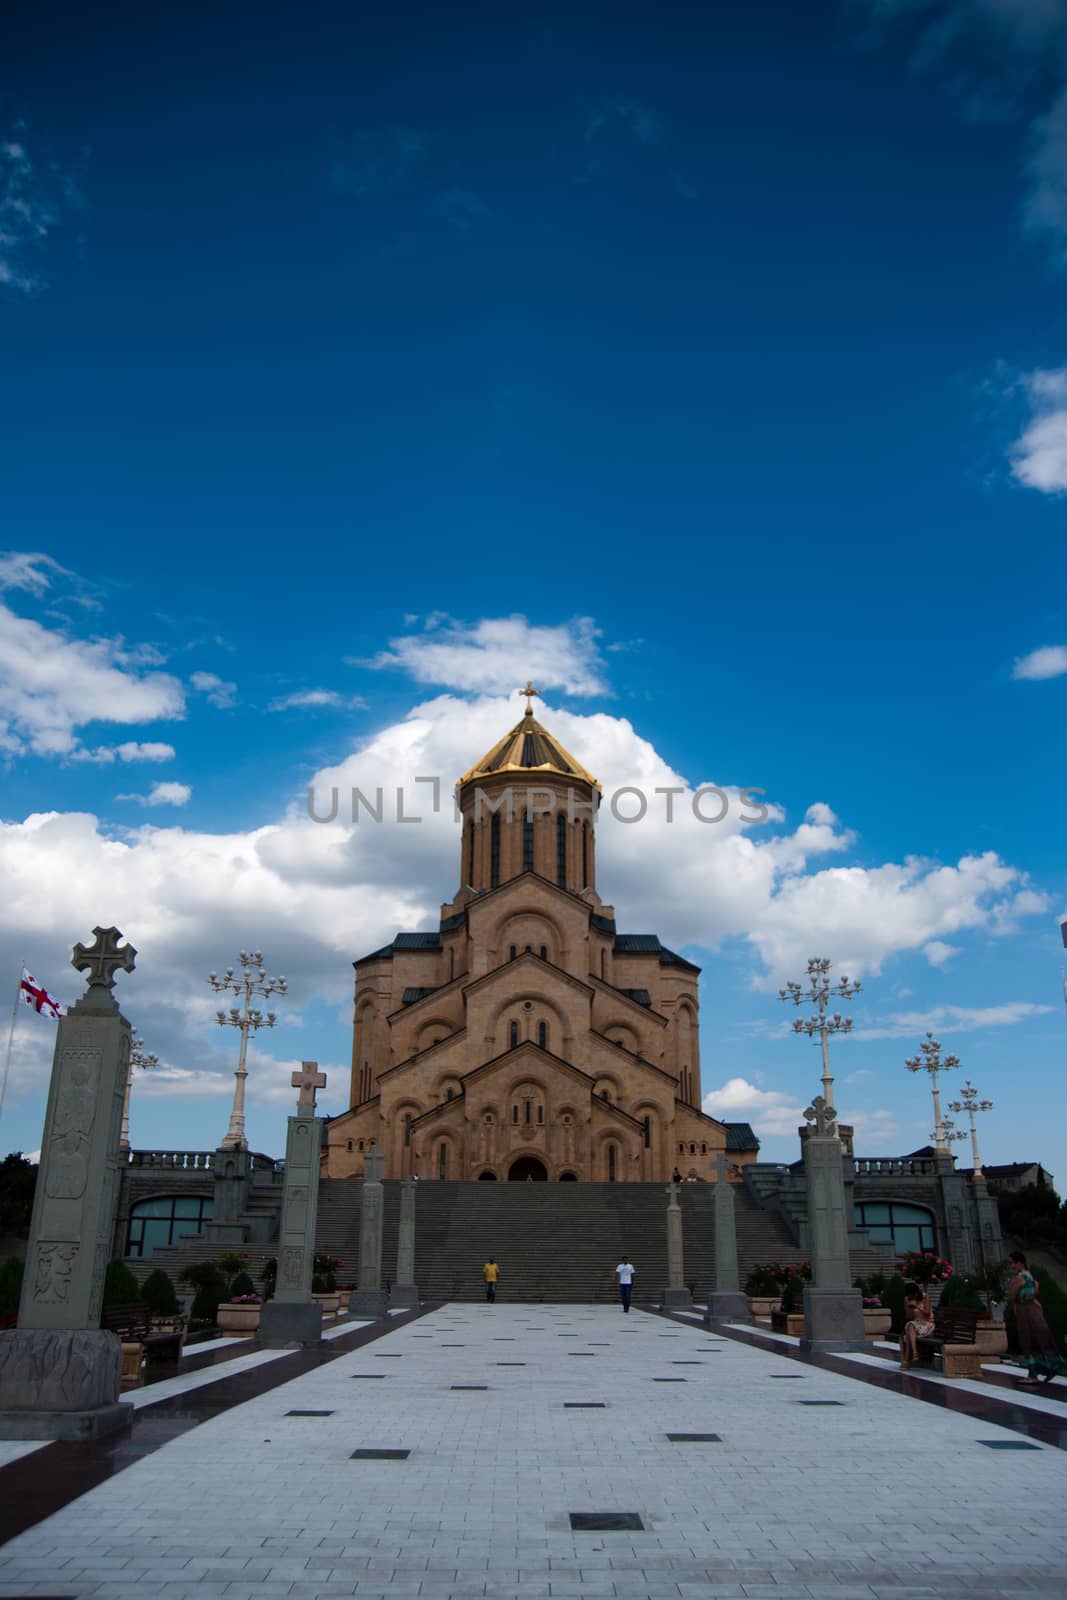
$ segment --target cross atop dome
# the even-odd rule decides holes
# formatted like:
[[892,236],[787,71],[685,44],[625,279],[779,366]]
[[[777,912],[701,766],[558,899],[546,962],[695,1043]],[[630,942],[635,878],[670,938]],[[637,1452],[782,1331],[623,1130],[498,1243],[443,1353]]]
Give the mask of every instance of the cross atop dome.
[[528,679],[527,685],[523,688],[518,689],[516,692],[527,697],[527,704],[525,710],[525,715],[533,717],[532,701],[533,697],[541,697],[540,691],[536,688],[532,686],[532,680]]

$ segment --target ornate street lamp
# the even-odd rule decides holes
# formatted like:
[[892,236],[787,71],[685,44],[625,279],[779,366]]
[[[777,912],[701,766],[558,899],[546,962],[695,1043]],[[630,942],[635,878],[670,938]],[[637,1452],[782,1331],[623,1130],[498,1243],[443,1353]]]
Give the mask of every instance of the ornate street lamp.
[[[950,1104],[949,1109],[954,1113],[959,1114],[965,1112],[969,1115],[973,1162],[973,1181],[985,1181],[980,1159],[975,1120],[977,1114],[993,1109],[993,1102],[988,1100],[979,1100],[977,1091],[968,1079],[960,1093],[960,1100]],[[962,1133],[958,1136],[964,1138],[966,1134]]]
[[221,979],[213,972],[209,974],[209,984],[216,993],[233,992],[242,1003],[238,1006],[231,1006],[229,1010],[219,1009],[216,1016],[217,1025],[237,1027],[241,1035],[238,1063],[235,1073],[235,1090],[228,1131],[221,1144],[222,1149],[247,1149],[244,1114],[245,1084],[247,1077],[246,1058],[249,1033],[264,1027],[274,1028],[277,1020],[275,1011],[263,1012],[251,1004],[254,996],[268,997],[272,994],[287,995],[287,986],[285,977],[268,977],[264,969],[262,951],[248,952],[241,950],[238,955],[242,972],[236,976],[233,968],[228,968]]
[[844,976],[837,985],[831,986],[829,976],[831,963],[828,959],[814,958],[807,963],[808,988],[804,990],[799,983],[789,982],[780,992],[780,998],[795,1005],[810,1004],[816,1008],[814,1016],[794,1018],[793,1031],[797,1035],[819,1036],[822,1051],[823,1071],[822,1075],[823,1101],[830,1110],[834,1110],[833,1085],[829,1061],[829,1037],[833,1034],[848,1034],[853,1027],[852,1019],[844,1017],[838,1012],[828,1016],[827,1009],[832,996],[848,999],[861,992],[861,984]]
[[129,1118],[132,1083],[134,1069],[151,1070],[159,1065],[158,1057],[154,1054],[147,1054],[144,1050],[144,1039],[135,1032],[131,1038],[131,1049],[125,1087],[119,1147],[120,1151],[129,1151]]
[[928,1032],[920,1047],[921,1054],[905,1060],[907,1070],[914,1072],[925,1070],[930,1074],[935,1117],[935,1127],[932,1135],[937,1153],[943,1155],[949,1154],[948,1146],[944,1136],[937,1075],[942,1071],[954,1070],[961,1064],[955,1055],[947,1055],[942,1061],[940,1053],[941,1044]]

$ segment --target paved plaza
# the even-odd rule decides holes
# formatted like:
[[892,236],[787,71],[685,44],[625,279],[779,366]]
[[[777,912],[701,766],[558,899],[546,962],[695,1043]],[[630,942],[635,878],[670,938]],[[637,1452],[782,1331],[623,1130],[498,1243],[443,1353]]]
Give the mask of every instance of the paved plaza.
[[[854,1377],[635,1308],[448,1304],[353,1347],[352,1324],[332,1329],[331,1361],[190,1426],[181,1408],[227,1384],[262,1382],[286,1352],[236,1353],[230,1362],[138,1391],[134,1450],[143,1431],[147,1453],[8,1542],[0,1554],[0,1595],[257,1599],[264,1597],[553,1597],[808,1597],[829,1600],[1067,1595],[1067,1453],[1020,1430],[862,1381],[876,1360],[861,1357]],[[4,1494],[17,1496],[47,1452],[88,1446],[0,1446]],[[629,1527],[575,1529],[572,1515],[633,1518]],[[157,1448],[148,1425],[157,1409],[172,1417],[175,1436]],[[1038,1420],[1063,1413],[1063,1402],[1041,1396],[1027,1401]],[[1015,1397],[989,1401],[1008,1420]]]

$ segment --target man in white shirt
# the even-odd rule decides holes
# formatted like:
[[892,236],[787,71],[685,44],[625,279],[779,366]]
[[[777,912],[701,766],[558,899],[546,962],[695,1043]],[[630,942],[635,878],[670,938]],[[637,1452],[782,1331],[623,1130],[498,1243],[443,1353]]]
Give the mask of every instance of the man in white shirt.
[[618,1282],[623,1312],[628,1313],[630,1309],[633,1279],[635,1274],[635,1269],[629,1260],[624,1254],[621,1261],[614,1271]]

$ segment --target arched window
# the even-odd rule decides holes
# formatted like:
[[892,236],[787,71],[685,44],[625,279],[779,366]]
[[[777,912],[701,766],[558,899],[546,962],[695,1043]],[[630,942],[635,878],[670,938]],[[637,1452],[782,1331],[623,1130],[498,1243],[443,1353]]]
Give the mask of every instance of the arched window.
[[540,1102],[537,1107],[537,1120],[538,1124],[543,1124],[544,1120],[544,1106]]
[[472,888],[474,885],[474,876],[475,832],[473,822],[468,822],[467,827],[467,876],[466,881]]
[[650,1148],[651,1144],[651,1121],[650,1116],[646,1115],[643,1119],[644,1143],[646,1148]]
[[582,881],[583,887],[587,886],[589,882],[588,863],[588,848],[589,836],[588,823],[583,823],[582,828]]
[[556,831],[557,835],[556,846],[557,861],[556,865],[557,877],[557,885],[566,888],[566,847],[567,839],[565,815],[561,812],[557,817],[557,824]]
[[405,1147],[409,1147],[411,1142],[411,1131],[412,1117],[411,1113],[405,1113],[404,1120],[404,1143]]
[[206,1223],[213,1217],[213,1199],[209,1197],[171,1195],[138,1201],[131,1207],[126,1255],[143,1258],[150,1257],[158,1249],[177,1244],[183,1237],[201,1234]]
[[516,1048],[519,1041],[519,1023],[514,1020],[510,1022],[509,1029],[510,1048]]
[[348,1151],[352,1151],[354,1148],[354,1144],[353,1140],[349,1139],[346,1147]]
[[532,871],[534,864],[534,826],[532,817],[527,812],[523,824],[523,871]]
[[881,1201],[862,1201],[855,1205],[855,1220],[858,1225],[868,1229],[871,1241],[890,1243],[898,1253],[910,1250],[918,1251],[936,1249],[936,1230],[933,1216],[928,1209],[909,1203]]
[[696,1148],[695,1143],[691,1142],[689,1148],[690,1154],[695,1154]]
[[513,1105],[513,1110],[512,1117],[513,1123],[519,1123],[519,1108],[517,1103]]
[[446,1090],[446,1100],[451,1101],[454,1096],[454,1091],[452,1087],[448,1087]]
[[617,1165],[616,1148],[611,1143],[608,1147],[608,1181],[615,1182],[617,1175],[616,1169]]
[[539,953],[542,960],[547,961],[548,957],[547,945],[541,945]]
[[448,1147],[446,1143],[442,1142],[439,1146],[439,1176],[442,1181],[446,1179],[447,1173],[447,1165]]
[[532,1102],[527,1098],[524,1102],[524,1115],[526,1124],[531,1122],[531,1106]]
[[548,1043],[548,1023],[543,1020],[538,1023],[538,1040],[539,1046],[543,1049],[547,1049]]
[[509,959],[513,961],[516,959],[517,953],[517,948],[514,944],[509,947]]
[[495,887],[499,885],[500,879],[500,819],[499,813],[494,812],[491,819],[490,830],[490,886]]

